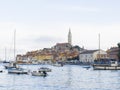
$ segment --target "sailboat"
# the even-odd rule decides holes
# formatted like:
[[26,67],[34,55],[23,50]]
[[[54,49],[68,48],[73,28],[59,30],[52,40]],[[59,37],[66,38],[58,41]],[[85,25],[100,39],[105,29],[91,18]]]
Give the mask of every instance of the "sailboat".
[[[120,66],[116,60],[108,59],[110,60],[110,64],[93,64],[93,69],[96,70],[120,70]],[[99,35],[99,61],[100,59],[100,33]]]
[[9,63],[9,61],[6,61],[7,60],[6,55],[6,47],[5,49],[5,60],[4,59],[3,63]]
[[10,62],[8,62],[10,63],[4,66],[6,70],[7,69],[16,68],[18,67],[16,63],[17,62],[12,62],[14,61]]
[[16,29],[14,32],[14,60],[16,61],[9,63],[12,65],[7,67],[8,71],[8,73],[15,74],[28,74],[28,70],[22,68],[18,66],[17,67],[16,60],[16,49],[15,45],[16,37]]
[[[15,61],[11,61],[12,62],[7,63],[9,64],[4,65],[5,69],[17,68],[18,67]],[[14,60],[15,60],[15,35],[16,31],[14,31]],[[6,47],[5,49],[5,62],[6,60]]]

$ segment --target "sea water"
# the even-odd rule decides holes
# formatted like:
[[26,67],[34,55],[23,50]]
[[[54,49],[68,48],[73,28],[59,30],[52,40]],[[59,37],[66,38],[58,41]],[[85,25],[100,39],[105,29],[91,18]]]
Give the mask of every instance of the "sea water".
[[52,72],[48,72],[48,76],[44,77],[38,76],[33,76],[29,73],[28,75],[24,74],[23,75],[15,74],[8,74],[6,68],[5,70],[3,66],[1,63],[0,69],[4,71],[1,73],[0,74],[0,90],[120,90],[120,71],[114,70],[93,70],[93,68],[87,69],[82,66],[78,65],[65,65],[62,67],[57,67],[49,65],[21,65],[21,67],[28,69],[31,71],[37,70],[38,68],[43,67],[47,67],[52,69]]

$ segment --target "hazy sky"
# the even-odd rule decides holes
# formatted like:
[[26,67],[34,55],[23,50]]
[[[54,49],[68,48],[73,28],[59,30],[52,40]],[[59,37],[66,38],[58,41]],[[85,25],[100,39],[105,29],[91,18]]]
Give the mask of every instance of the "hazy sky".
[[101,38],[101,49],[105,50],[113,46],[117,46],[117,44],[120,40],[120,0],[0,0],[0,53],[0,59],[4,58],[5,47],[6,49],[7,47],[7,57],[10,57],[13,52],[12,50],[13,48],[13,41],[14,31],[16,28],[16,45],[17,53],[22,54],[26,53],[28,51],[34,50],[41,49],[45,47],[48,48],[54,46],[56,43],[67,42],[67,37],[69,29],[71,27],[72,37],[73,42],[72,40],[73,45],[78,45],[82,47],[83,46],[87,49],[97,49],[98,47],[98,35],[100,32]]

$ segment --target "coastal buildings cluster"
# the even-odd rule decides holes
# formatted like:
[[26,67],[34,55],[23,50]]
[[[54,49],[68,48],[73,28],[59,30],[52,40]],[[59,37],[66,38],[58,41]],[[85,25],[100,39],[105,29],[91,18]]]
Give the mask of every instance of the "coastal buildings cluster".
[[50,48],[45,48],[38,50],[30,51],[23,55],[17,55],[16,59],[17,63],[44,63],[61,62],[74,61],[72,60],[76,61],[76,60],[82,63],[92,63],[100,58],[101,59],[105,60],[112,59],[118,60],[118,56],[117,58],[119,48],[117,47],[112,47],[106,51],[100,49],[100,50],[98,49],[94,50],[90,50],[84,49],[84,47],[81,48],[80,46],[76,45],[72,45],[72,34],[70,28],[69,30],[68,37],[68,41],[63,43],[55,43],[57,44]]

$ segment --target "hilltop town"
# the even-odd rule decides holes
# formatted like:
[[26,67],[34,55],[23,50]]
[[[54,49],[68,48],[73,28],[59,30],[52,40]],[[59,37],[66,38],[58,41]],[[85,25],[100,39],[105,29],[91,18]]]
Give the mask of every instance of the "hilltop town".
[[46,63],[63,62],[70,62],[77,63],[75,62],[84,63],[93,63],[94,61],[100,59],[98,58],[106,60],[111,59],[119,60],[118,57],[118,52],[119,48],[117,47],[112,47],[106,51],[100,49],[100,50],[98,49],[94,50],[90,50],[84,49],[84,47],[81,48],[81,47],[77,45],[73,46],[72,43],[72,34],[70,28],[69,30],[68,37],[68,41],[63,43],[56,43],[56,45],[55,45],[50,48],[42,48],[44,49],[30,51],[23,55],[19,54],[20,55],[17,55],[16,59],[17,63],[34,64],[42,63]]

